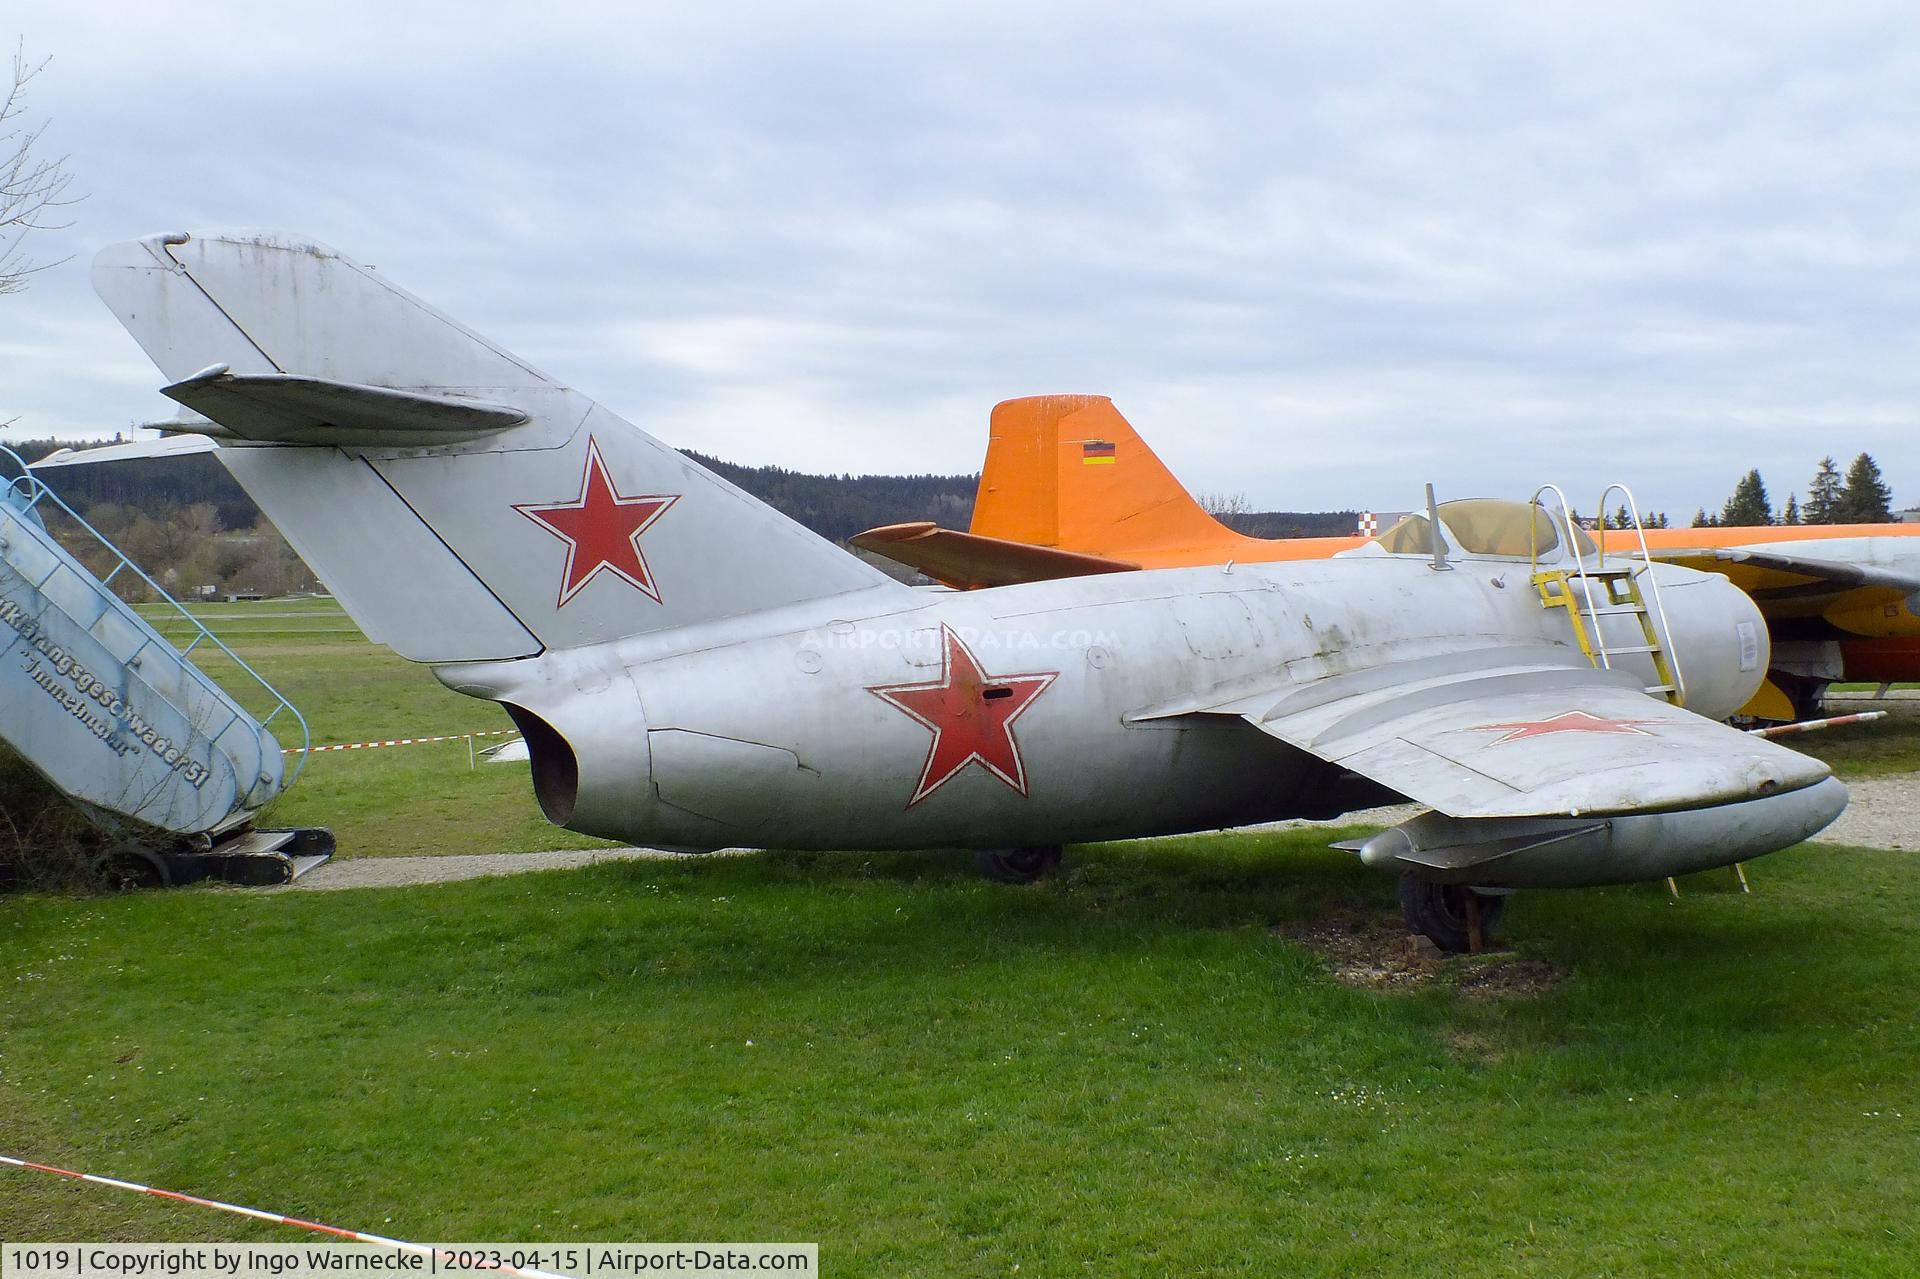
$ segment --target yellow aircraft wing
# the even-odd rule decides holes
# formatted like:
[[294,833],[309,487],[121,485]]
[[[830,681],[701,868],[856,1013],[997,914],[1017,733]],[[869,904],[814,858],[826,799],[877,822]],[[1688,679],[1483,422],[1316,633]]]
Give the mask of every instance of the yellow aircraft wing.
[[1661,548],[1651,551],[1653,559],[1724,575],[1749,594],[1770,623],[1780,620],[1819,618],[1846,632],[1866,636],[1920,635],[1920,616],[1914,612],[1914,601],[1920,597],[1920,578],[1870,565],[1819,559],[1795,553],[1734,548]]

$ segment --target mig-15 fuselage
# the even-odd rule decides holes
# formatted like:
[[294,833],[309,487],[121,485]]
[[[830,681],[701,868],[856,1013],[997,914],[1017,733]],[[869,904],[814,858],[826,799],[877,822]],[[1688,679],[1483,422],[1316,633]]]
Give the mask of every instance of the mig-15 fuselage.
[[1430,506],[1424,544],[1372,545],[1329,560],[1118,573],[961,592],[907,587],[801,528],[590,400],[541,374],[328,248],[284,237],[171,235],[112,246],[95,259],[96,288],[169,379],[164,392],[190,410],[171,430],[198,436],[226,465],[367,631],[461,692],[503,703],[527,738],[536,793],[550,819],[585,833],[668,847],[971,848],[1012,876],[1043,867],[1063,843],[1225,827],[1410,800],[1431,810],[1365,843],[1362,860],[1401,876],[1432,914],[1507,888],[1626,882],[1722,865],[1793,844],[1837,816],[1846,793],[1819,762],[1717,723],[1751,696],[1766,667],[1766,628],[1749,598],[1717,574],[1593,555],[1577,530],[1524,501]]

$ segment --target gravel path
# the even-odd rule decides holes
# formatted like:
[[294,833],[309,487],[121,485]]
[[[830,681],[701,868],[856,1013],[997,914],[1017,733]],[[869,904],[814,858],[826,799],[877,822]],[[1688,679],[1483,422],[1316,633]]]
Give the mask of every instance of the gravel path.
[[598,863],[653,859],[676,859],[689,855],[647,848],[613,848],[588,850],[403,857],[368,857],[331,861],[307,873],[291,884],[267,891],[323,891],[358,888],[411,886],[591,865]]
[[1815,837],[1820,842],[1903,851],[1920,850],[1920,775],[1909,775],[1846,780],[1850,795],[1849,807],[1832,825]]
[[[333,861],[305,874],[292,885],[267,891],[326,891],[358,888],[410,886],[590,865],[602,862],[679,858],[688,855],[641,847],[588,850],[415,857],[370,857]],[[1821,842],[1894,850],[1920,850],[1920,775],[1849,781],[1851,804],[1839,820],[1816,838]],[[1332,822],[1281,822],[1254,829],[1288,829],[1356,825],[1390,825],[1408,818],[1419,809],[1411,805],[1369,810],[1347,815]]]

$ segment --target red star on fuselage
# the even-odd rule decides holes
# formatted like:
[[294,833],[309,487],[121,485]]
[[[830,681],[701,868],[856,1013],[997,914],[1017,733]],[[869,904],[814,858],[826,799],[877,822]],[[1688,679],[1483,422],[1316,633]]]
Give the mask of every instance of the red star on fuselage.
[[579,497],[573,501],[550,504],[516,504],[513,508],[567,544],[567,556],[556,609],[563,606],[603,569],[621,578],[658,603],[662,599],[639,544],[640,536],[678,499],[678,495],[623,496],[615,489],[595,440],[590,437]]
[[1660,723],[1655,720],[1615,720],[1603,718],[1584,711],[1571,710],[1545,720],[1498,723],[1477,726],[1466,731],[1503,731],[1504,735],[1488,745],[1497,745],[1514,740],[1570,732],[1655,736],[1639,726]]
[[956,633],[942,625],[942,667],[937,680],[875,687],[868,690],[932,731],[933,737],[919,781],[907,807],[914,806],[975,762],[1023,796],[1028,793],[1024,765],[1012,729],[1013,723],[1058,676],[1058,671],[994,677],[983,673],[977,660]]

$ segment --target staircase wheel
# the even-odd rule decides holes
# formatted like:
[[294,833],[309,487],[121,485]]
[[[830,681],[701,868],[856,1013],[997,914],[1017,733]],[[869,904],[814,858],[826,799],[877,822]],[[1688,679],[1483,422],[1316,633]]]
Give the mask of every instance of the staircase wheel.
[[109,891],[124,892],[172,886],[173,877],[165,861],[153,851],[137,845],[127,844],[114,847],[102,857],[98,865],[100,875]]

